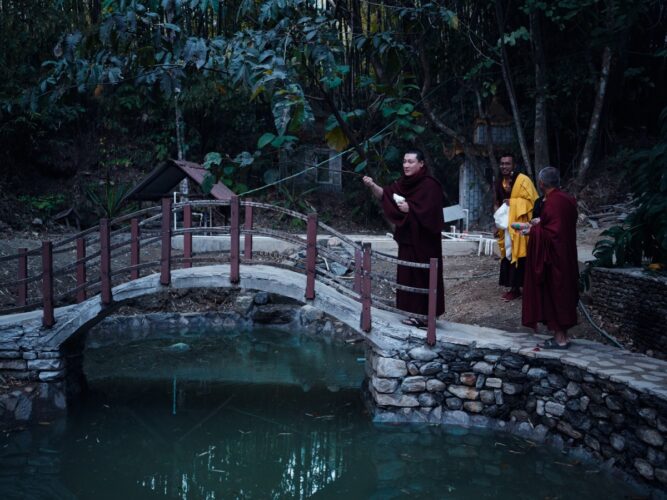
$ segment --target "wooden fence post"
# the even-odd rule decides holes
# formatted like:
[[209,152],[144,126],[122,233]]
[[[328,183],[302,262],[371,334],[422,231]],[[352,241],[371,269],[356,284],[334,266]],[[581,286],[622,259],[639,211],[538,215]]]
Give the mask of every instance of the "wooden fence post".
[[318,218],[316,213],[312,213],[308,215],[307,224],[307,236],[306,259],[306,270],[307,278],[305,296],[306,300],[313,300],[315,297],[315,282],[316,270],[317,248],[317,223]]
[[360,321],[360,326],[363,331],[368,332],[371,330],[371,243],[363,243],[362,268],[363,275],[361,287],[362,311]]
[[240,260],[240,230],[239,213],[240,209],[239,204],[239,199],[237,195],[232,195],[230,202],[230,282],[233,284],[237,284],[240,280],[240,274],[239,270]]
[[427,340],[427,344],[431,346],[435,345],[436,341],[436,318],[437,292],[438,258],[430,258],[429,275],[428,309]]
[[186,204],[183,208],[183,216],[184,218],[183,225],[185,232],[183,236],[184,268],[192,268],[192,246],[193,236],[191,231],[192,227],[192,207],[190,204]]
[[103,217],[100,221],[100,269],[101,291],[101,301],[103,305],[109,305],[112,301],[111,263],[110,254],[110,236],[109,219]]
[[358,294],[361,294],[362,267],[362,250],[359,248],[355,248],[355,267],[354,274],[353,291]]
[[87,296],[85,288],[86,280],[86,262],[84,261],[86,257],[86,245],[85,238],[81,237],[76,239],[76,257],[77,261],[76,272],[76,282],[78,290],[77,289],[76,300],[78,304],[85,301]]
[[[249,261],[252,260],[252,256],[253,238],[252,234],[245,233],[244,238],[244,258]],[[244,229],[247,231],[251,231],[253,228],[253,207],[247,203],[245,206],[245,210]],[[251,199],[247,199],[246,202],[251,202]]]
[[[27,265],[28,263],[27,248],[18,248],[18,281],[26,280],[28,275],[28,269]],[[27,302],[27,283],[23,282],[18,284],[16,306],[24,306]]]
[[171,221],[172,201],[171,197],[166,197],[162,199],[162,214],[161,237],[161,268],[160,281],[161,285],[166,286],[170,284],[171,275],[170,277],[171,239]]
[[54,309],[53,284],[53,263],[52,242],[48,241],[44,241],[42,247],[42,280],[43,302],[43,319],[42,323],[45,328],[50,328],[55,324]]
[[[140,228],[138,219],[134,218],[131,221],[131,259],[130,264],[132,267],[140,265]],[[132,280],[137,280],[140,276],[140,270],[137,268],[132,268],[130,276]]]

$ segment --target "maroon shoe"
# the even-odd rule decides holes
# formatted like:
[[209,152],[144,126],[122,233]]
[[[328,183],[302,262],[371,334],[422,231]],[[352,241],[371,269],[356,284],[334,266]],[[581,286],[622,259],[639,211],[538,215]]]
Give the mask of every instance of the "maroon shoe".
[[510,291],[504,296],[504,300],[507,302],[517,299],[521,297],[521,293],[520,292]]

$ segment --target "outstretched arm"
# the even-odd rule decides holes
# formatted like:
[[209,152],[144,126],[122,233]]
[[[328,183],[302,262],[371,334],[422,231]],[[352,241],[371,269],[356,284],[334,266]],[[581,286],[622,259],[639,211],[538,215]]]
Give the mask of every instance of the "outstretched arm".
[[378,185],[374,182],[372,178],[368,176],[364,176],[363,179],[364,184],[370,189],[375,198],[381,199],[383,194],[383,188]]

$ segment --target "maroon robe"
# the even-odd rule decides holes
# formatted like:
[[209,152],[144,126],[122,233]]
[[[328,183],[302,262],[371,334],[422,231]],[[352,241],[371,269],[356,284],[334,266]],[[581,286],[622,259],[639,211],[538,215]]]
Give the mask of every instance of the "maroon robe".
[[[430,258],[438,258],[438,272],[436,310],[437,315],[443,314],[445,310],[441,235],[444,226],[443,209],[444,197],[441,184],[427,172],[427,168],[423,167],[418,173],[408,177],[404,176],[390,185],[383,188],[382,206],[387,219],[395,225],[394,239],[398,244],[398,259],[421,263],[429,263]],[[407,312],[423,315],[428,315],[428,294],[421,294],[397,290],[396,307]],[[402,285],[419,288],[429,288],[429,270],[398,265],[397,282]],[[400,211],[393,199],[393,193],[403,196],[410,207],[407,214]]]
[[565,331],[577,324],[577,306],[579,298],[578,275],[578,263],[576,243],[576,231],[577,211],[575,198],[561,191],[556,189],[548,194],[543,205],[539,224],[531,228],[526,261],[522,310],[522,324],[535,329],[538,323],[544,323],[550,331]]

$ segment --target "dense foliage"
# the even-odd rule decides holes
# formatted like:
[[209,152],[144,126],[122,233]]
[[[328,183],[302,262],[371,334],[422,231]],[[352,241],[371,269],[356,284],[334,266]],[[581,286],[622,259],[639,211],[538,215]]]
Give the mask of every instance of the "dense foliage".
[[68,176],[92,169],[103,183],[121,176],[129,164],[149,168],[164,158],[180,156],[203,163],[207,152],[219,152],[205,162],[216,176],[243,190],[279,180],[282,165],[299,144],[327,144],[343,154],[345,168],[388,178],[395,172],[401,148],[415,143],[427,151],[428,159],[453,194],[456,190],[457,153],[496,156],[493,144],[473,144],[474,126],[493,123],[492,104],[500,101],[511,116],[516,139],[513,149],[529,173],[550,163],[558,165],[565,174],[584,182],[599,158],[614,151],[620,140],[631,148],[638,136],[656,134],[659,103],[665,103],[665,7],[659,0],[517,0],[405,2],[398,0],[54,0],[0,0],[0,159],[10,175],[36,168],[48,175]]

